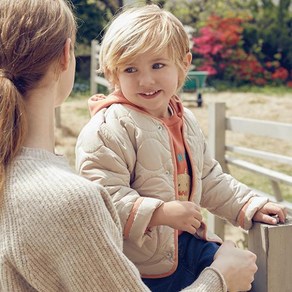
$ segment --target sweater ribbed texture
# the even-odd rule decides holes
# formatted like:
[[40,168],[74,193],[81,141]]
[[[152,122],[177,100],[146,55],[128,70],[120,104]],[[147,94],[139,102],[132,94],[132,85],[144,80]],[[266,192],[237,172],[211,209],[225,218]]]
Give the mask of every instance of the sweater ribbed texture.
[[[119,219],[108,195],[103,189],[72,172],[66,160],[47,151],[39,149],[23,148],[8,170],[4,194],[0,201],[0,292],[37,291],[49,292],[55,291],[149,291],[140,280],[138,269],[122,254],[122,233]],[[224,283],[215,271],[207,270],[201,274],[199,281],[186,291],[224,292]]]

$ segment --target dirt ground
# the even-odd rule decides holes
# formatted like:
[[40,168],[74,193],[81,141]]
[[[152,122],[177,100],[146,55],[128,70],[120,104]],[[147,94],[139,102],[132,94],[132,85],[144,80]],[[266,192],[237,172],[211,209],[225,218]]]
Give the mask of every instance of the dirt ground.
[[[193,112],[197,118],[206,136],[208,136],[208,107],[210,103],[217,102],[224,102],[226,105],[226,115],[266,120],[276,121],[286,123],[292,123],[292,95],[291,93],[280,96],[265,94],[223,92],[225,93],[209,92],[203,93],[203,106],[198,108],[196,102],[196,93],[183,93],[181,96],[184,101],[185,106],[189,107]],[[70,98],[61,106],[61,123],[62,127],[56,130],[56,152],[66,155],[73,168],[75,162],[74,151],[76,139],[82,127],[86,124],[89,119],[89,115],[87,109],[87,97],[82,99],[78,98]],[[265,143],[264,145],[260,145],[260,149],[275,150],[274,152],[289,156],[292,156],[292,149],[291,144],[276,145],[272,143]],[[244,238],[242,234],[235,231],[232,227],[228,226],[226,230],[226,238],[232,239],[240,243]],[[262,143],[258,140],[249,142],[255,144]]]

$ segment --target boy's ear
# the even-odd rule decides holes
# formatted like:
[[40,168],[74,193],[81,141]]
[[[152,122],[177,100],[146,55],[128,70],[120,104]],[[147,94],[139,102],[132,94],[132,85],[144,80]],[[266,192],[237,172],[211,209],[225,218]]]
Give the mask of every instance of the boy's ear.
[[187,72],[191,64],[192,60],[192,56],[191,52],[189,52],[185,55],[184,59],[184,63],[186,70]]
[[66,71],[68,68],[70,63],[71,51],[71,40],[72,39],[68,38],[65,43],[64,47],[63,48],[63,53],[62,53],[60,62],[61,68],[62,71]]

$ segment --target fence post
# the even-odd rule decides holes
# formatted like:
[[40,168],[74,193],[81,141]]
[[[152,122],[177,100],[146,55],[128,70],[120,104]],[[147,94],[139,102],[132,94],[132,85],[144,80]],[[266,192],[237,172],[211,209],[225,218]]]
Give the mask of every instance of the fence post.
[[94,95],[97,91],[97,85],[95,81],[96,72],[98,64],[97,49],[98,45],[98,41],[96,40],[92,40],[91,43],[91,63],[90,80],[90,87],[91,95]]
[[[213,158],[215,158],[220,164],[224,172],[229,172],[225,160],[225,103],[210,103],[208,111],[209,111],[208,116],[208,141],[210,152]],[[223,239],[224,239],[224,231],[225,221],[222,219],[209,213],[208,216],[208,226],[212,232],[213,232]]]
[[278,291],[285,292],[291,291],[292,252],[292,220],[290,217],[285,224],[271,225],[255,223],[249,232],[248,241],[248,248],[257,255],[257,260],[258,270],[255,275],[255,279],[253,283],[253,287],[251,291],[256,292],[274,292]]
[[226,128],[225,115],[225,103],[211,103],[209,106],[208,122],[209,126],[208,135],[208,142],[211,155],[219,162],[224,172],[229,172],[227,165],[225,161],[225,132]]

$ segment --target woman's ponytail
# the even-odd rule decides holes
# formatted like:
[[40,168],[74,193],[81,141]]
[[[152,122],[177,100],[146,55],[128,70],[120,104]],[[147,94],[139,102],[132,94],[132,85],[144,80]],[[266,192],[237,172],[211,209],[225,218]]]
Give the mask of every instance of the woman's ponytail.
[[27,126],[26,116],[24,103],[23,97],[19,92],[16,86],[14,85],[12,75],[5,73],[0,69],[0,131],[1,135],[0,144],[0,193],[4,192],[3,191],[6,174],[6,169],[9,164],[16,155],[23,144]]

